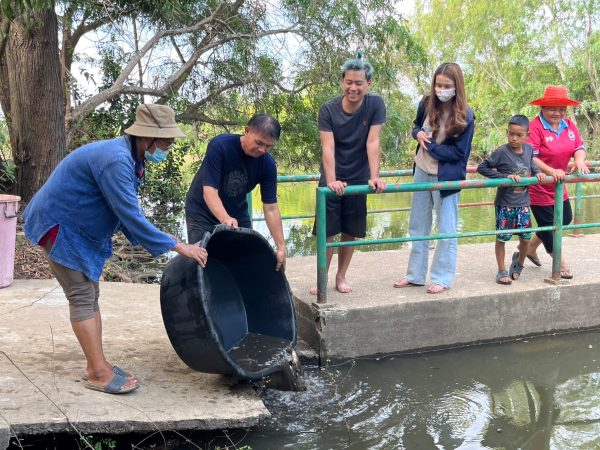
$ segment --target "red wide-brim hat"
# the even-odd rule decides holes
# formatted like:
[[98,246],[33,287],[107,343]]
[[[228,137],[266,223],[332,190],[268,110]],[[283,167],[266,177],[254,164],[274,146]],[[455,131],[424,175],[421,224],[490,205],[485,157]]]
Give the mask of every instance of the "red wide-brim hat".
[[563,86],[557,86],[549,85],[545,87],[544,95],[540,98],[536,99],[530,102],[531,105],[542,106],[578,106],[582,103],[569,98],[567,88]]

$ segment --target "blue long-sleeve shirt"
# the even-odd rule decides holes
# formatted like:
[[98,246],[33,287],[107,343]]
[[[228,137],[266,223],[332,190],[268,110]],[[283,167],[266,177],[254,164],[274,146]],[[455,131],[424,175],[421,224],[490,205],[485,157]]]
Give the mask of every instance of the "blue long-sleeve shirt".
[[[475,115],[469,106],[467,109],[466,120],[467,124],[464,131],[457,137],[448,136],[441,145],[432,140],[427,146],[428,153],[435,159],[438,160],[438,181],[453,181],[466,179],[466,168],[471,150],[471,146],[475,128]],[[428,96],[424,96],[419,104],[412,134],[414,140],[422,127],[427,115],[427,110]],[[460,189],[456,190],[440,190],[442,198],[460,191]]]
[[144,246],[155,257],[172,249],[177,243],[173,237],[159,230],[143,216],[137,196],[140,181],[132,154],[132,138],[125,136],[120,138],[92,143],[78,148],[62,160],[45,183],[29,203],[23,214],[25,222],[24,233],[36,245],[49,230],[58,224],[59,232],[50,253],[51,259],[64,266],[83,273],[92,280],[96,281],[100,278],[105,261],[112,255],[112,235],[121,229],[132,243]]

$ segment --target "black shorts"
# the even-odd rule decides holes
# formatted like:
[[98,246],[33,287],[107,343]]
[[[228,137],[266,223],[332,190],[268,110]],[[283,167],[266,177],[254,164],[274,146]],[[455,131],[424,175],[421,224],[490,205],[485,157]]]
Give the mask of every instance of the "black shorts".
[[[327,197],[326,202],[326,232],[327,238],[341,233],[358,238],[362,238],[366,236],[367,198],[366,194],[341,196],[336,195]],[[316,218],[313,228],[313,235],[316,235]],[[348,185],[353,184],[367,184],[367,182],[362,183],[348,183]]]
[[[536,220],[537,226],[553,226],[554,210],[554,205],[542,206],[531,205],[531,210]],[[542,242],[547,253],[552,254],[553,250],[553,240],[551,231],[538,231],[536,234]],[[572,219],[572,209],[569,200],[565,200],[563,204],[563,225],[567,225],[571,223]]]

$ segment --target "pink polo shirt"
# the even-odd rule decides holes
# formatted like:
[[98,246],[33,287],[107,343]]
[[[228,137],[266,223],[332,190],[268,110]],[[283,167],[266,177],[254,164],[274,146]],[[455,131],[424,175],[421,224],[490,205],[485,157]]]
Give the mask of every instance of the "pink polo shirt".
[[[558,134],[550,127],[548,123],[544,124],[540,115],[530,121],[530,135],[527,140],[534,148],[533,156],[538,158],[547,165],[555,169],[561,169],[566,172],[570,160],[577,150],[585,150],[583,141],[575,124],[569,119],[565,118],[566,127],[560,127],[560,133]],[[531,205],[544,206],[554,205],[554,184],[545,184],[541,185],[531,185],[529,188],[531,201]],[[568,200],[568,193],[565,185],[563,200]]]

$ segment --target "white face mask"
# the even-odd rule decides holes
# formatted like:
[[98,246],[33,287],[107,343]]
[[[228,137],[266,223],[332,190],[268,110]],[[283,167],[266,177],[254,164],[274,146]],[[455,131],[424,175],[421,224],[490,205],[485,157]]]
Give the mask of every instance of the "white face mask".
[[444,103],[449,101],[450,100],[455,96],[456,90],[455,88],[451,88],[449,89],[436,89],[435,92],[437,97],[440,101]]

